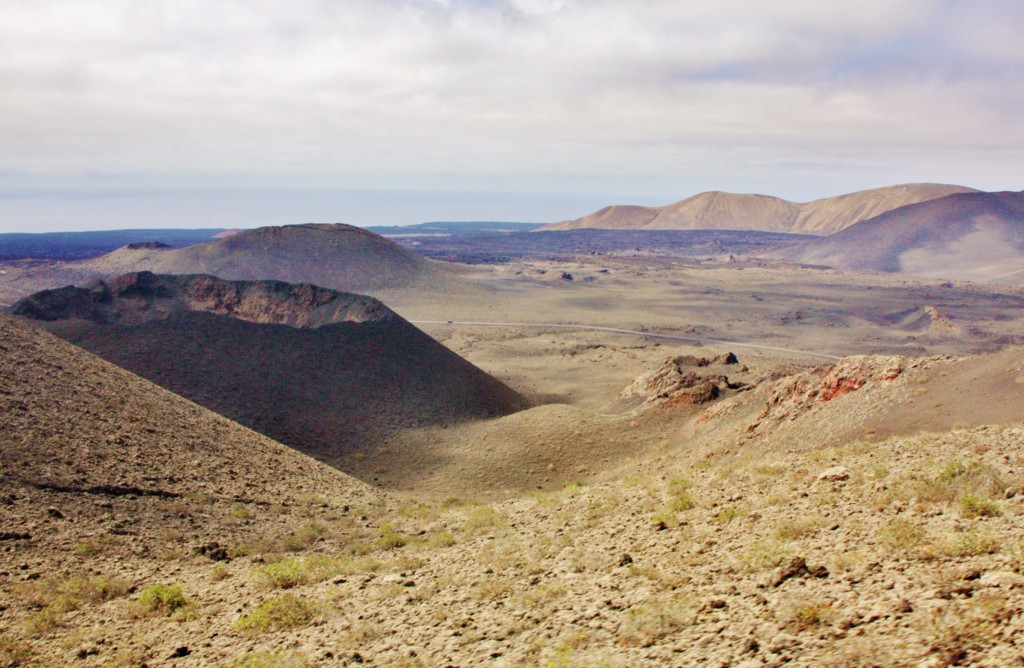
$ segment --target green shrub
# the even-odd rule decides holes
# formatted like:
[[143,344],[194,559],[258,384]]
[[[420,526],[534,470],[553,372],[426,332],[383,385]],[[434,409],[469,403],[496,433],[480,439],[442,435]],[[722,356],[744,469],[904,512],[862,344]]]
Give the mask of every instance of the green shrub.
[[137,600],[138,606],[145,612],[168,616],[189,605],[188,599],[184,596],[181,586],[176,584],[167,585],[163,584],[155,584],[142,591]]
[[321,582],[341,574],[359,572],[367,569],[366,560],[356,560],[346,557],[334,557],[327,555],[316,554],[301,558],[291,558],[264,565],[255,570],[255,576],[263,584],[272,588],[286,589],[306,584]]
[[445,531],[437,533],[431,535],[427,542],[427,547],[434,549],[451,547],[457,543],[454,537],[450,532]]
[[1002,514],[999,506],[994,502],[969,494],[960,498],[960,511],[963,516],[967,518],[984,517],[996,517]]
[[381,534],[377,542],[380,549],[387,550],[394,550],[399,549],[408,544],[409,540],[408,536],[392,529],[385,529]]
[[264,631],[287,629],[306,625],[320,616],[320,605],[289,593],[285,595],[267,600],[249,614],[242,616],[232,627],[238,630],[260,633]]

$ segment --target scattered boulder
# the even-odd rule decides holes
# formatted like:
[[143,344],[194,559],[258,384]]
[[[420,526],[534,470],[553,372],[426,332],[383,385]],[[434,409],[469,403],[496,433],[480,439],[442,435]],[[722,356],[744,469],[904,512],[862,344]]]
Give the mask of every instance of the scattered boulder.
[[851,475],[851,473],[849,469],[843,466],[836,466],[827,469],[819,473],[817,477],[817,481],[832,482],[845,481],[849,479]]
[[1017,588],[1024,587],[1024,576],[1010,571],[994,571],[982,574],[978,580],[980,585],[988,587],[1011,588]]
[[216,542],[212,542],[203,545],[196,549],[196,553],[207,557],[213,561],[228,561],[230,558],[227,549]]
[[826,567],[820,565],[813,567],[808,566],[804,557],[796,556],[791,559],[776,573],[771,582],[771,586],[778,587],[788,580],[795,577],[828,577],[829,573]]

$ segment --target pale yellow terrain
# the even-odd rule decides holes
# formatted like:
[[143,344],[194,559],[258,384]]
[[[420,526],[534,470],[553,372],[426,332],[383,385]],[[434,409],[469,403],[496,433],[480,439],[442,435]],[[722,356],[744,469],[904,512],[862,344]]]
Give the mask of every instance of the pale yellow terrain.
[[[0,665],[245,666],[875,666],[1018,665],[1024,650],[1024,352],[1024,290],[769,264],[742,258],[736,263],[597,256],[569,262],[525,262],[460,269],[459,290],[381,289],[373,294],[444,344],[533,401],[534,407],[502,418],[392,433],[348,470],[360,483],[185,402],[45,334],[3,321],[0,360],[22,375],[3,385],[0,434],[28,465],[5,472],[3,531],[13,534],[0,544]],[[166,489],[183,496],[169,499],[39,490],[17,481],[49,466],[82,469],[159,446],[161,465],[148,475],[146,457],[128,456],[111,470],[137,487]],[[735,384],[712,398],[635,396],[635,379],[659,377],[668,359],[694,374]],[[690,337],[705,344],[553,325],[586,325]],[[180,585],[173,607],[146,597],[154,585]],[[76,423],[74,462],[58,446]],[[208,543],[220,542],[227,560],[212,560]],[[64,397],[74,398],[74,415],[59,413]],[[246,452],[255,452],[258,475],[248,471]],[[204,473],[205,452],[216,465]]]

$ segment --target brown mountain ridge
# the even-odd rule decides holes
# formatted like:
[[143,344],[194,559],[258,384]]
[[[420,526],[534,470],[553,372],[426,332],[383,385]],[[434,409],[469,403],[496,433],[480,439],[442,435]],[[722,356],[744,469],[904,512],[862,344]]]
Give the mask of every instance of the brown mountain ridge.
[[553,231],[585,228],[662,230],[679,229],[721,229],[803,233],[827,235],[846,228],[858,222],[900,207],[960,192],[977,192],[963,186],[940,184],[903,184],[824,198],[801,204],[766,195],[705,192],[664,207],[610,206],[578,219],[555,223],[542,227],[538,231]]

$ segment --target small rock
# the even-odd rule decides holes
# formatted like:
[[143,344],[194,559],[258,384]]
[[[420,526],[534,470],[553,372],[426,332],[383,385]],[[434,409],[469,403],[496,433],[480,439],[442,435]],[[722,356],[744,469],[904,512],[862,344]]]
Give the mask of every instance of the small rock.
[[804,558],[798,556],[792,558],[786,565],[782,567],[772,580],[770,584],[774,587],[778,587],[786,581],[794,577],[810,576],[815,577],[828,577],[829,573],[826,567],[822,566],[808,567]]
[[992,587],[1015,588],[1024,586],[1024,576],[1010,571],[994,571],[985,574],[980,577],[978,581],[982,586]]
[[707,602],[707,607],[711,609],[723,609],[727,607],[727,602],[723,599],[712,599]]
[[99,648],[94,645],[90,644],[82,644],[78,649],[76,653],[77,658],[84,659],[89,656],[99,654]]
[[65,515],[58,509],[54,507],[48,507],[46,510],[47,515],[52,518],[57,519],[65,519]]
[[212,542],[201,546],[195,551],[199,554],[203,555],[214,561],[226,561],[230,560],[227,549],[216,542]]
[[903,599],[897,603],[896,610],[897,613],[905,614],[913,612],[913,606],[909,600]]
[[191,651],[188,646],[178,646],[172,653],[170,657],[171,659],[184,657],[190,655]]
[[633,563],[633,559],[629,553],[624,553],[621,557],[618,563],[618,566],[623,567],[629,565]]
[[851,475],[851,471],[847,468],[843,466],[836,466],[825,470],[819,473],[817,477],[817,481],[833,482],[844,481],[849,479]]
[[715,358],[712,362],[716,364],[727,365],[732,365],[738,363],[738,359],[735,354],[731,352],[727,352]]

